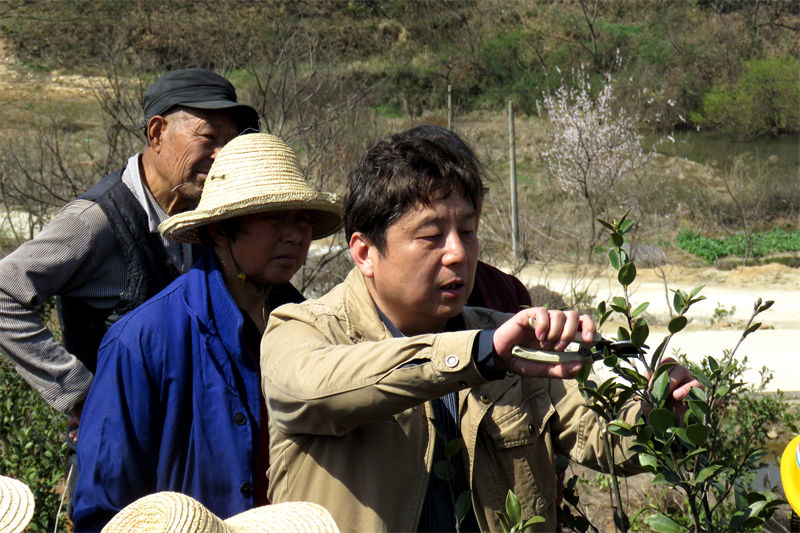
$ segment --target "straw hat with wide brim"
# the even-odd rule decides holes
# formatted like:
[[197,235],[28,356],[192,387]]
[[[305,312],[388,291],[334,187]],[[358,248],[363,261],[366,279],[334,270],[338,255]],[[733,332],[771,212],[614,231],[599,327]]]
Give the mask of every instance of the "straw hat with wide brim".
[[256,133],[241,135],[233,139],[219,151],[209,171],[197,209],[172,216],[159,225],[159,229],[166,237],[179,242],[200,242],[196,229],[219,220],[268,211],[301,209],[311,212],[312,240],[330,235],[343,226],[341,202],[335,194],[315,191],[308,185],[300,171],[295,153],[280,139],[270,134]]
[[132,531],[140,533],[316,533],[340,533],[329,512],[322,506],[307,502],[290,502],[254,508],[224,520],[220,519],[194,498],[180,493],[172,492],[160,492],[140,498],[122,509],[103,529],[102,533],[128,533]]
[[24,531],[33,516],[34,508],[34,498],[32,493],[28,486],[24,483],[15,479],[3,476],[0,476],[0,532],[5,533],[18,533]]

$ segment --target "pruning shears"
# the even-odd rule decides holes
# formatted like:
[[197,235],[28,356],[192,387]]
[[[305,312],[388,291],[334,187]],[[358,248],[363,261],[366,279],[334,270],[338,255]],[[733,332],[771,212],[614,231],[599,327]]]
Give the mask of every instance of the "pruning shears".
[[[515,346],[512,350],[513,355],[537,362],[554,364],[575,361],[586,363],[602,360],[606,354],[625,356],[638,354],[642,351],[630,341],[614,341],[603,338],[598,332],[591,343],[587,343],[582,340],[581,332],[577,332],[571,343],[579,344],[578,351],[558,351],[536,350],[521,346]],[[530,319],[531,327],[535,326]]]

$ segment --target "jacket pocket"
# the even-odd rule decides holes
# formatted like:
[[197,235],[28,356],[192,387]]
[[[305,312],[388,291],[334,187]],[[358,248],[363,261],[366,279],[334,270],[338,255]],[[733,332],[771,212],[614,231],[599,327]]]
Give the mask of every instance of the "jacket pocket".
[[523,388],[521,379],[505,392],[489,409],[482,422],[485,430],[493,440],[497,448],[508,448],[529,445],[535,442],[540,436],[547,422],[554,412],[554,408],[545,388],[541,386]]

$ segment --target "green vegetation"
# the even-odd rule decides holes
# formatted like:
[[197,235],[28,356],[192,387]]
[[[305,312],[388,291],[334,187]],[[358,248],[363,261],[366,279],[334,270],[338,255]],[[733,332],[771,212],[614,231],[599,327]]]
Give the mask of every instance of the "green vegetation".
[[725,84],[713,87],[703,98],[703,113],[692,113],[692,120],[698,124],[719,129],[725,132],[749,136],[772,135],[800,130],[800,64],[796,57],[787,56],[745,61],[742,74],[734,84]]
[[[617,339],[630,342],[639,352],[631,355],[613,354],[605,347],[600,355],[614,376],[597,383],[586,366],[577,379],[587,404],[607,431],[603,432],[604,447],[611,456],[607,465],[611,487],[609,508],[617,529],[623,532],[631,530],[630,510],[622,499],[615,465],[624,457],[635,458],[642,470],[654,474],[653,485],[668,487],[678,496],[677,508],[662,500],[635,510],[635,517],[640,519],[652,530],[660,532],[761,531],[774,512],[784,503],[770,490],[752,491],[752,480],[766,453],[767,431],[776,427],[798,429],[798,418],[781,399],[756,396],[772,378],[768,370],[763,369],[761,384],[747,385],[741,380],[747,359],[738,360],[735,353],[744,339],[758,330],[762,324],[754,320],[774,303],[758,300],[737,344],[718,358],[708,355],[699,366],[684,362],[704,388],[692,388],[686,400],[686,410],[678,409],[670,391],[669,369],[678,363],[666,356],[671,338],[686,327],[691,306],[705,298],[699,286],[688,292],[675,289],[672,304],[675,314],[668,325],[668,334],[659,342],[650,341],[650,332],[644,313],[650,302],[633,303],[628,289],[637,276],[636,266],[623,247],[635,224],[625,214],[621,219],[601,223],[610,233],[609,263],[617,272],[622,295],[597,304],[595,315],[600,327],[614,314],[625,324],[617,329]],[[568,480],[565,500],[571,507],[561,508],[565,524],[572,525],[586,518],[579,507],[573,479]],[[632,424],[625,421],[626,407],[631,399],[642,401],[642,415]],[[579,530],[598,530],[589,523],[583,523]],[[614,450],[625,442],[624,456]]]
[[[538,96],[559,82],[557,68],[566,73],[584,64],[595,77],[611,72],[632,98],[640,79],[659,89],[630,102],[662,117],[659,128],[696,126],[753,135],[798,131],[798,73],[800,9],[794,2],[763,3],[714,0],[635,2],[572,0],[557,1],[397,0],[378,2],[371,0],[263,0],[245,3],[233,0],[106,2],[42,0],[2,6],[0,34],[21,62],[38,70],[65,70],[82,74],[104,74],[112,57],[134,57],[151,72],[182,66],[208,66],[224,72],[245,69],[252,56],[247,44],[254,41],[267,48],[298,37],[314,44],[315,60],[324,71],[335,72],[369,88],[369,107],[391,104],[412,117],[443,106],[450,83],[459,111],[501,107],[512,98],[525,113],[535,114]],[[625,63],[616,60],[620,52]]]
[[[679,247],[695,256],[703,259],[709,264],[722,257],[731,256],[745,257],[748,249],[747,239],[743,233],[719,238],[706,237],[697,233],[688,230],[680,233],[677,237],[676,242]],[[776,252],[796,251],[800,250],[800,230],[787,231],[779,228],[765,232],[753,233],[750,237],[750,256],[760,258]]]
[[[34,495],[35,503],[34,516],[28,530],[34,532],[53,531],[65,482],[66,434],[66,417],[50,408],[16,372],[6,356],[0,356],[0,390],[4,391],[0,405],[0,473],[22,481],[30,487]],[[66,512],[62,512],[59,518],[59,531],[63,530]]]

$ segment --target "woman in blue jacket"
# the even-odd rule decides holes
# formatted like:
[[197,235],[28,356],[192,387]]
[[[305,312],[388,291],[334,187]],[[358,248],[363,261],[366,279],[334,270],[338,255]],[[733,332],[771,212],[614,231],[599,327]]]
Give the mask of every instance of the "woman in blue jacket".
[[302,301],[303,297],[288,281],[304,262],[311,240],[331,235],[341,227],[341,206],[334,195],[313,191],[303,179],[293,152],[279,138],[266,134],[249,134],[236,137],[221,150],[210,168],[198,208],[167,219],[158,229],[171,240],[204,243],[207,251],[191,270],[110,328],[99,349],[97,371],[84,408],[78,445],[79,475],[73,501],[73,519],[76,531],[97,531],[119,510],[139,497],[158,491],[176,491],[192,496],[223,519],[267,502],[268,433],[265,407],[260,390],[259,345],[270,311],[282,303]]

